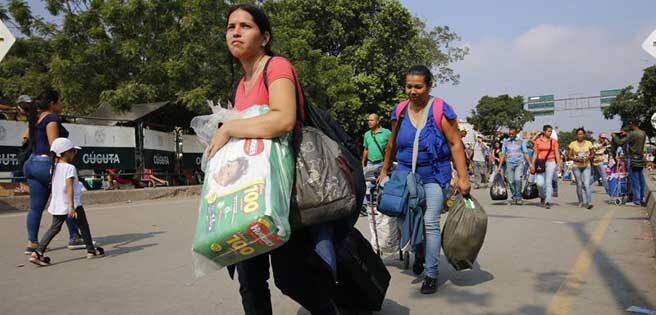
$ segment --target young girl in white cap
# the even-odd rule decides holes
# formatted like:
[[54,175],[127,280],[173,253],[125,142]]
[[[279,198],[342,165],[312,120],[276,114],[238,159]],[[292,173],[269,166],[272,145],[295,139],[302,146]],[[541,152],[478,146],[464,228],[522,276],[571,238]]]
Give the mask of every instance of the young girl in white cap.
[[29,261],[42,267],[50,264],[50,258],[43,255],[51,240],[60,232],[62,225],[66,221],[67,216],[75,219],[80,230],[87,249],[87,259],[104,256],[104,250],[100,247],[95,247],[91,235],[89,226],[84,209],[81,204],[81,192],[82,188],[77,176],[77,170],[75,166],[71,164],[80,147],[76,146],[68,138],[56,138],[51,145],[52,163],[51,177],[52,176],[51,200],[47,211],[52,214],[53,217],[51,226],[39,243],[37,248],[32,254]]

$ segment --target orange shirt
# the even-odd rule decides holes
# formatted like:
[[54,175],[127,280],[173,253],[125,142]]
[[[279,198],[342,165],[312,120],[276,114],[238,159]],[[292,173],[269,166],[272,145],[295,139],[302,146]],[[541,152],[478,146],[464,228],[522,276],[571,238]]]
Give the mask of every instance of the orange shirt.
[[[537,154],[537,158],[540,160],[545,160],[545,156],[547,161],[555,161],[556,151],[559,150],[557,141],[553,139],[549,139],[544,137],[541,137],[535,140],[535,149],[534,149]],[[547,155],[548,151],[549,153],[548,158]],[[551,150],[549,149],[551,145]]]

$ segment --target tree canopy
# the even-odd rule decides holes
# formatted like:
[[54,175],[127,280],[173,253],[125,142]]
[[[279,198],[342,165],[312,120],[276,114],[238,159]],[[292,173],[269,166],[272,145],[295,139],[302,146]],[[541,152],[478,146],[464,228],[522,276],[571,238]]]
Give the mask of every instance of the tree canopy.
[[604,116],[608,119],[619,116],[624,124],[632,120],[637,121],[640,128],[646,132],[649,138],[656,136],[656,132],[651,123],[651,117],[656,111],[656,66],[652,66],[645,69],[637,90],[635,92],[633,86],[626,86],[615,99],[611,101],[610,106],[604,109]]
[[515,127],[521,130],[526,123],[535,119],[532,113],[524,109],[524,98],[521,96],[512,97],[508,95],[501,95],[496,97],[486,96],[482,97],[467,119],[468,122],[474,126],[474,129],[486,136],[495,137],[499,131],[503,128]]
[[[85,115],[102,103],[109,104],[118,109],[128,109],[132,104],[168,100],[172,100],[197,112],[202,112],[208,99],[226,101],[233,83],[240,75],[240,66],[232,67],[224,38],[227,12],[233,2],[217,0],[175,0],[157,1],[135,0],[45,0],[47,10],[60,21],[53,23],[34,15],[25,0],[9,0],[6,9],[0,6],[0,18],[11,17],[23,34],[0,66],[0,91],[13,98],[26,93],[34,95],[49,84],[61,91],[70,114]],[[366,128],[366,112],[379,112],[385,116],[402,96],[403,72],[412,65],[420,63],[432,68],[439,83],[457,83],[459,78],[449,65],[465,57],[468,49],[453,46],[460,38],[447,25],[429,28],[396,0],[331,1],[311,0],[264,1],[261,5],[271,19],[274,36],[273,48],[275,52],[290,59],[298,69],[306,94],[314,104],[327,109],[354,135],[360,135]]]

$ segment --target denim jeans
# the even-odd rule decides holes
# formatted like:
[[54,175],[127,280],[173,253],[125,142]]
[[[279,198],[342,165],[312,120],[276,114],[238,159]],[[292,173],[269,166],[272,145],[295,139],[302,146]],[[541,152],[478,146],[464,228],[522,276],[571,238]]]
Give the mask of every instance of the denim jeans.
[[424,214],[425,238],[425,259],[424,272],[426,276],[437,279],[438,275],[438,267],[441,244],[440,219],[441,213],[443,209],[445,198],[444,193],[440,185],[435,183],[424,184],[426,196],[426,210]]
[[583,190],[585,190],[585,204],[589,204],[592,202],[591,179],[591,173],[592,169],[590,165],[584,168],[576,167],[573,168],[573,173],[576,180],[576,187],[577,195],[579,203],[584,203]]
[[646,184],[644,175],[643,168],[630,168],[629,174],[631,187],[633,192],[633,201],[635,204],[639,204],[645,201],[646,195]]
[[601,179],[601,182],[607,193],[608,191],[608,179],[606,173],[606,168],[604,164],[600,164],[600,165],[593,166],[596,174],[595,173],[595,177],[592,181]]
[[552,184],[553,193],[558,193],[558,176],[557,167],[555,167],[553,171],[552,180],[551,182]]
[[546,161],[546,169],[544,173],[536,173],[536,183],[540,192],[540,198],[544,198],[546,203],[551,203],[553,195],[554,188],[553,183],[553,177],[557,168],[557,165],[555,161]]
[[[31,155],[24,165],[24,172],[30,191],[30,207],[28,211],[26,222],[28,237],[28,241],[38,243],[38,235],[42,214],[50,195],[50,190],[49,188],[51,161],[50,157]],[[70,241],[77,236],[77,227],[74,219],[67,218],[66,222],[69,232]]]
[[475,185],[480,186],[484,184],[486,184],[486,171],[487,167],[486,166],[485,161],[473,161],[474,165],[474,179]]
[[518,200],[522,198],[522,177],[524,173],[523,170],[524,163],[521,161],[518,162],[506,163],[506,178],[509,182],[510,189],[512,194],[512,200]]

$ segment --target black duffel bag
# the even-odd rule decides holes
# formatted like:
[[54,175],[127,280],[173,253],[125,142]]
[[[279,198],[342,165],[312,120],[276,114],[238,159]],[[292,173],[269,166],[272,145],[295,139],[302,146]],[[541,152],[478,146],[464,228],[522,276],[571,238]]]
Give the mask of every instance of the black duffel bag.
[[[297,116],[298,126],[294,131],[293,149],[296,156],[296,170],[290,210],[290,223],[293,230],[304,227],[345,218],[351,215],[356,219],[363,202],[366,188],[361,161],[357,158],[358,152],[350,137],[336,121],[332,119],[326,111],[309,103],[298,83],[295,87]],[[266,63],[263,70],[263,83],[268,91],[268,84],[267,70],[272,57]],[[294,72],[295,83],[299,79]],[[301,98],[304,105],[301,110]]]
[[337,277],[337,286],[334,299],[337,305],[348,310],[359,311],[380,311],[382,307],[391,278],[391,276],[382,260],[380,256],[375,253],[370,243],[357,229],[353,228],[345,239],[336,245],[338,270]]

